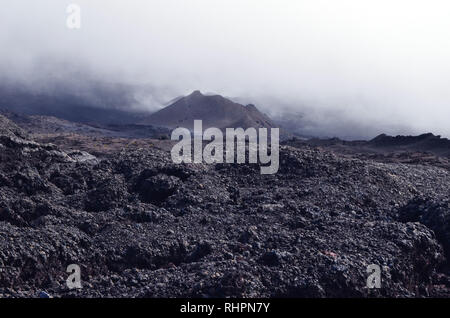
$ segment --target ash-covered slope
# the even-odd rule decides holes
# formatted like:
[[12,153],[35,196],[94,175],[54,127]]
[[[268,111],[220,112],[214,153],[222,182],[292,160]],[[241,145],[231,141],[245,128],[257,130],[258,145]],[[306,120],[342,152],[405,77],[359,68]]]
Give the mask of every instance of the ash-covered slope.
[[10,111],[0,109],[0,114],[13,122],[24,131],[28,132],[36,138],[41,137],[48,137],[52,136],[56,138],[66,135],[76,135],[93,137],[118,138],[137,138],[141,139],[154,138],[167,138],[170,134],[170,130],[162,127],[156,127],[149,125],[125,124],[101,124],[97,123],[85,124],[77,122],[73,122],[51,116],[31,115],[18,114]]
[[270,128],[274,126],[270,119],[259,111],[254,105],[243,106],[219,95],[210,96],[204,95],[198,90],[187,96],[179,99],[172,104],[142,120],[142,124],[148,124],[171,128],[182,127],[193,129],[194,120],[203,119],[203,128],[216,127],[220,129],[239,127],[246,128],[253,127],[257,128],[262,127]]
[[[450,279],[440,271],[446,260],[442,245],[446,246],[448,223],[448,206],[440,205],[440,209],[426,208],[423,224],[411,222],[405,215],[414,199],[420,197],[427,202],[441,202],[449,196],[450,172],[439,168],[416,165],[384,164],[345,158],[306,147],[299,149],[283,146],[280,153],[280,171],[275,175],[261,175],[257,165],[173,165],[168,153],[151,147],[130,149],[102,158],[94,158],[85,153],[64,153],[54,146],[40,144],[8,134],[17,128],[1,116],[0,160],[0,296],[36,296],[42,289],[54,296],[218,297],[254,297],[277,296],[283,297],[450,296]],[[382,289],[369,291],[366,286],[368,264],[382,265]],[[68,264],[79,264],[81,268],[82,290],[69,290],[66,285]],[[441,225],[437,237],[431,230],[437,222]],[[421,221],[416,213],[410,218]]]

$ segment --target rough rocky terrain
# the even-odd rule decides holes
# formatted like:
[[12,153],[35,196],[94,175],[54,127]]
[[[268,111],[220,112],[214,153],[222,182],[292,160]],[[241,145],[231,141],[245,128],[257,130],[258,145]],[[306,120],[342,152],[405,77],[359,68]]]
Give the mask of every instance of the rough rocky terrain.
[[389,136],[382,134],[368,141],[363,140],[351,141],[343,140],[338,138],[322,139],[318,138],[304,139],[294,137],[283,141],[283,144],[298,148],[309,146],[330,151],[351,158],[358,158],[364,160],[371,160],[386,163],[397,163],[416,164],[437,166],[450,169],[450,140],[431,133],[415,136]]
[[[53,297],[382,297],[450,297],[450,280],[448,273],[450,222],[449,192],[450,170],[432,165],[387,163],[351,158],[305,145],[299,147],[281,146],[280,171],[274,175],[261,175],[258,165],[173,165],[168,152],[148,143],[92,154],[33,141],[18,127],[4,117],[0,117],[0,297],[36,297],[44,291]],[[366,268],[370,263],[382,266],[382,289],[368,291]],[[68,264],[78,264],[81,268],[82,290],[69,290],[66,285]],[[80,144],[89,143],[87,136]]]

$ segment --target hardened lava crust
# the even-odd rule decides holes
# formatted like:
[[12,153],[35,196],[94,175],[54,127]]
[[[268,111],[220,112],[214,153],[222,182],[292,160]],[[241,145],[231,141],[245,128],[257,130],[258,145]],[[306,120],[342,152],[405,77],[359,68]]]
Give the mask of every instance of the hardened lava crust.
[[[259,166],[250,164],[172,164],[170,153],[148,144],[144,147],[130,147],[107,154],[94,156],[84,151],[64,150],[56,145],[37,142],[4,117],[0,117],[0,297],[36,297],[43,291],[53,297],[417,297],[450,297],[450,280],[448,273],[450,242],[449,170],[432,165],[385,163],[346,157],[309,146],[294,147],[282,146],[280,150],[280,171],[273,175],[261,175]],[[380,289],[367,289],[367,266],[371,264],[380,265],[382,281]],[[81,289],[68,289],[66,267],[75,263],[81,267]]]

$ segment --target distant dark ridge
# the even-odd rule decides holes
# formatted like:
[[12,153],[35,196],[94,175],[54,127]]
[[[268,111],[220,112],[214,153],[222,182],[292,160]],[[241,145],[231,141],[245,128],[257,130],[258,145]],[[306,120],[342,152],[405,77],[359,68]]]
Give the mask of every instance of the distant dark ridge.
[[0,108],[24,115],[33,115],[52,116],[74,122],[87,123],[114,124],[132,124],[137,122],[142,116],[142,114],[126,110],[126,106],[133,103],[132,97],[128,95],[124,89],[106,88],[101,88],[95,91],[97,96],[91,98],[86,96],[80,96],[73,93],[66,93],[63,91],[59,93],[33,92],[23,87],[7,86],[0,86]]
[[[326,139],[314,138],[308,139],[292,138],[285,140],[282,144],[300,148],[308,146],[318,147],[328,149],[338,153],[349,154],[357,154],[381,156],[380,158],[386,159],[385,156],[392,156],[396,157],[405,154],[409,154],[413,156],[433,155],[441,158],[446,157],[450,158],[450,140],[431,133],[427,133],[416,136],[390,136],[382,134],[369,141],[360,140],[358,141],[348,141],[337,138],[330,138]],[[415,163],[417,158],[409,160]]]
[[427,133],[416,136],[404,136],[400,135],[396,136],[389,136],[385,134],[382,134],[369,141],[369,145],[377,147],[396,147],[400,146],[413,147],[418,150],[433,150],[438,148],[443,149],[450,149],[450,140],[446,138],[442,138],[441,136],[430,133]]

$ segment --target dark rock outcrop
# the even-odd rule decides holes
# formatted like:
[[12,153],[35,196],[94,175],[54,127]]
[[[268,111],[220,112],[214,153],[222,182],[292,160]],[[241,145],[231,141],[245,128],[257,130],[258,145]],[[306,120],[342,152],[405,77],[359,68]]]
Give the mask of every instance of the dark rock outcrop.
[[399,214],[400,220],[404,222],[419,222],[425,225],[429,228],[433,230],[436,235],[437,239],[444,247],[448,260],[450,260],[450,200],[437,200],[420,198],[416,198],[412,200],[405,206],[400,209]]

